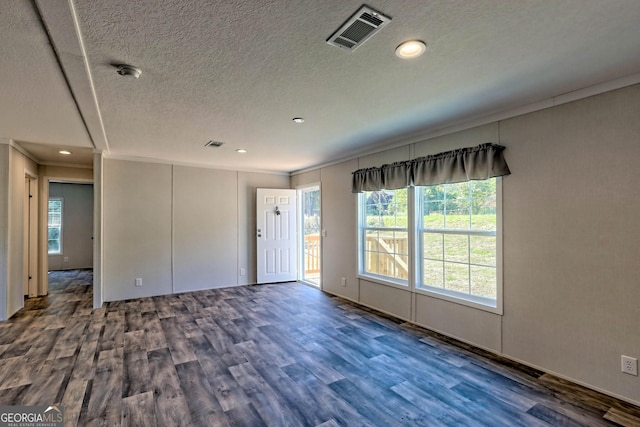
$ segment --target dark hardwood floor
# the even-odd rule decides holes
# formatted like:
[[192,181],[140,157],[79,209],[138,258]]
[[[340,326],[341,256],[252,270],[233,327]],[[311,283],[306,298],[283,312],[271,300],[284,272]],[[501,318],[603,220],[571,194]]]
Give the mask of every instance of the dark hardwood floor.
[[7,322],[0,322],[0,405],[48,405],[60,402],[65,408],[66,425],[145,426],[437,426],[571,426],[640,425],[640,408],[503,359],[323,293],[314,288],[295,283],[238,287],[108,303],[100,310],[92,310],[91,271],[76,271],[51,274],[50,296],[26,300],[24,308]]

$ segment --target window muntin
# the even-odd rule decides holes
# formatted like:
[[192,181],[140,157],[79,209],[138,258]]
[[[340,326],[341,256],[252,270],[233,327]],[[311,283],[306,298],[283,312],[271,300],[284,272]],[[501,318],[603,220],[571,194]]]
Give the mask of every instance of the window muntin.
[[63,202],[61,198],[50,198],[48,202],[48,254],[62,254],[62,208]]
[[497,307],[498,291],[497,262],[497,179],[493,178],[486,180],[422,187],[416,187],[418,214],[416,224],[418,231],[418,269],[417,288],[493,307]]
[[360,226],[360,274],[387,280],[397,284],[407,285],[409,274],[409,252],[410,246],[408,228],[408,192],[406,188],[397,190],[383,190],[363,193],[359,194]]

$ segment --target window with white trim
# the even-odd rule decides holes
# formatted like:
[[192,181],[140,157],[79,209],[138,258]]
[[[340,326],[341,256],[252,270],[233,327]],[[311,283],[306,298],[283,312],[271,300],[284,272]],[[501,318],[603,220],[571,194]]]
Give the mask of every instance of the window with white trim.
[[48,254],[53,255],[62,254],[62,211],[63,203],[62,198],[50,198],[48,202]]
[[499,252],[498,237],[499,227],[498,214],[499,210],[498,181],[495,177],[485,180],[420,187],[416,187],[417,268],[418,272],[416,280],[418,289],[490,307],[497,308],[498,292],[498,266]]
[[359,259],[360,263],[359,274],[385,280],[402,285],[407,285],[409,276],[409,254],[410,248],[408,228],[408,190],[404,189],[397,190],[384,190],[359,193],[360,233],[359,237],[360,241]]

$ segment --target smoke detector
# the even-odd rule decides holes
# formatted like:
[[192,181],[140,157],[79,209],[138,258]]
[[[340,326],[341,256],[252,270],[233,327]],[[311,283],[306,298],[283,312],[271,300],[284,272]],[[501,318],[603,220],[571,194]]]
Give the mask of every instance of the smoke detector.
[[142,70],[134,66],[125,64],[118,64],[114,66],[117,68],[117,73],[122,76],[126,76],[124,77],[130,76],[138,79],[142,72]]
[[353,51],[390,22],[391,18],[384,15],[366,6],[364,6],[354,14],[337,30],[333,34],[327,41],[328,44],[350,51]]
[[221,147],[224,143],[219,141],[209,140],[205,145],[205,147],[217,148]]

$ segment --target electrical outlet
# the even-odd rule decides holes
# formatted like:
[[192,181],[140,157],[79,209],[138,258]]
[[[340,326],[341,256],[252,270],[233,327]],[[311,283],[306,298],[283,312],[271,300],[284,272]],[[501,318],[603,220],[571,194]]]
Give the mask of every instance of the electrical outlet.
[[142,287],[142,278],[136,278],[135,281],[135,287]]
[[631,375],[638,376],[638,362],[636,358],[631,357],[623,355],[622,354],[621,362],[622,364],[621,369],[622,367],[622,372]]
[[69,257],[64,257],[63,260],[64,263],[69,263]]
[[244,268],[240,268],[240,276],[245,276],[246,274],[246,269]]
[[347,285],[346,278],[343,277],[341,280],[341,283],[343,287],[346,287]]

